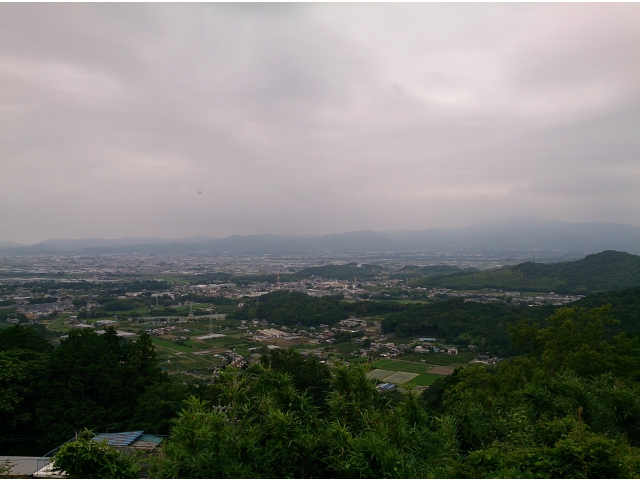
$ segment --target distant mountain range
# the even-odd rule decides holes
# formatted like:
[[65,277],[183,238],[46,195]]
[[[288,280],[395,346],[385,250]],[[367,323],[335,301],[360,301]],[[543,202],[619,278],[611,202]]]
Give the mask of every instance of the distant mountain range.
[[148,237],[126,237],[118,239],[50,239],[28,246],[7,242],[0,242],[0,251],[4,253],[27,254],[83,253],[180,253],[199,252],[216,254],[229,253],[263,254],[312,253],[353,253],[415,251],[452,253],[471,252],[522,252],[529,251],[550,252],[554,251],[583,255],[605,250],[616,250],[640,254],[640,227],[603,222],[575,223],[528,218],[494,222],[458,228],[436,228],[419,231],[386,231],[378,232],[370,230],[315,236],[253,235],[218,238],[203,236],[194,236],[175,239]]

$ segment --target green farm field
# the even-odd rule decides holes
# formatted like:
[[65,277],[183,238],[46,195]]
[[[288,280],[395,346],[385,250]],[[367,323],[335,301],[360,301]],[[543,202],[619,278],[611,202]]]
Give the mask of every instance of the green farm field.
[[408,385],[419,386],[429,386],[439,379],[442,379],[443,377],[439,375],[435,375],[427,373],[423,373],[425,374],[421,374],[407,382]]
[[472,352],[464,352],[457,355],[439,354],[430,354],[424,355],[424,360],[428,363],[434,365],[439,365],[446,366],[454,364],[465,364],[474,359],[477,355]]
[[419,363],[384,359],[376,362],[372,364],[373,368],[396,371],[403,371],[413,373],[421,374],[426,372],[430,367],[429,365]]
[[152,342],[159,347],[161,347],[172,350],[180,352],[192,352],[195,350],[186,346],[180,345],[168,340],[161,339],[157,338],[152,338]]

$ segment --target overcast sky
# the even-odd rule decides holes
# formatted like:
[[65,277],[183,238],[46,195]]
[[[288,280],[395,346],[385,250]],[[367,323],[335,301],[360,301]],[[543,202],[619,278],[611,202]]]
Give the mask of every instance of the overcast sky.
[[187,236],[265,233],[318,234],[368,229],[422,229],[438,226],[458,226],[527,215],[575,222],[607,221],[640,225],[640,4],[4,4],[0,5],[0,240],[31,243],[53,237]]

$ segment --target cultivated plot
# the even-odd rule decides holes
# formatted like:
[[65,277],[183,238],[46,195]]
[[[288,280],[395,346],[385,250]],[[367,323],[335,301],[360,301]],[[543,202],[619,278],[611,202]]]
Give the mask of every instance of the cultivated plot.
[[442,378],[442,376],[430,374],[431,373],[422,374],[417,376],[408,382],[409,385],[420,386],[428,386],[432,384],[437,380]]
[[442,375],[449,375],[453,373],[454,372],[454,368],[441,366],[437,366],[429,370],[429,374]]
[[393,374],[395,372],[390,370],[375,369],[367,373],[367,377],[373,379],[381,380]]
[[400,384],[408,382],[419,375],[415,373],[406,372],[402,371],[397,371],[391,375],[383,378],[384,382],[396,384]]
[[402,371],[414,373],[418,374],[425,373],[430,367],[429,365],[412,362],[401,361],[384,359],[373,363],[373,367],[387,370],[398,371]]

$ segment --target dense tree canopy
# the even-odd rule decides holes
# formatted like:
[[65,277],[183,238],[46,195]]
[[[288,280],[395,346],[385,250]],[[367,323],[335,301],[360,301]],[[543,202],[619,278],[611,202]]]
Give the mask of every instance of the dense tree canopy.
[[460,298],[436,303],[405,305],[399,312],[388,314],[382,322],[382,330],[386,333],[395,333],[397,337],[428,336],[443,338],[448,342],[463,344],[473,344],[502,356],[514,352],[508,335],[507,324],[517,322],[522,318],[534,319],[541,322],[556,309],[552,306],[546,306],[533,309],[525,307],[514,307],[503,304],[485,304],[474,302],[466,302]]
[[301,292],[276,291],[260,297],[259,301],[253,300],[231,315],[230,318],[245,319],[265,319],[270,322],[280,325],[293,325],[316,326],[320,324],[334,325],[340,320],[350,317],[344,304],[337,299],[325,297],[319,298],[313,297]]
[[120,339],[112,328],[101,335],[85,330],[72,330],[56,349],[35,334],[32,328],[19,325],[0,331],[0,446],[6,454],[14,452],[24,455],[38,455],[52,449],[84,428],[137,428],[144,425],[152,433],[167,433],[169,419],[189,393],[189,389],[176,384],[160,371],[150,337],[144,333],[134,343]]

